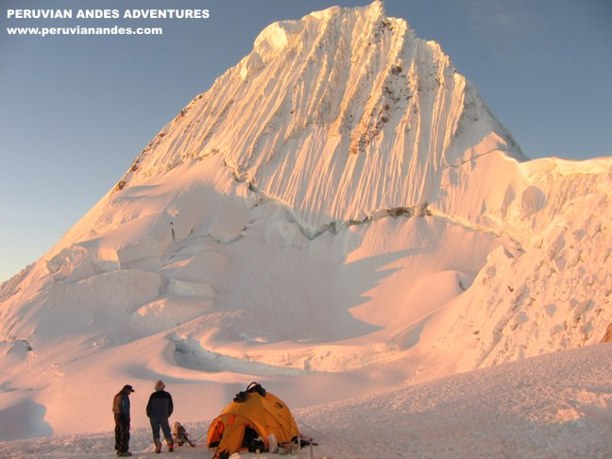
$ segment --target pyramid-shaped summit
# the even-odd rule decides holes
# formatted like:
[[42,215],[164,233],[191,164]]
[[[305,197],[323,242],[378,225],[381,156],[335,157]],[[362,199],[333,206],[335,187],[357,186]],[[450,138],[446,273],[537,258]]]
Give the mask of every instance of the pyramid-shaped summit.
[[198,96],[154,138],[137,159],[120,186],[131,186],[152,175],[161,173],[186,162],[218,155],[237,178],[247,181],[263,195],[285,204],[309,232],[332,222],[361,221],[386,208],[411,208],[437,199],[441,170],[495,151],[520,159],[525,159],[512,137],[492,115],[468,81],[458,73],[437,43],[418,39],[405,20],[386,17],[382,1],[377,1],[368,6],[357,8],[332,8],[310,14],[299,20],[277,22],[267,27],[255,40],[253,51],[218,79],[210,90]]

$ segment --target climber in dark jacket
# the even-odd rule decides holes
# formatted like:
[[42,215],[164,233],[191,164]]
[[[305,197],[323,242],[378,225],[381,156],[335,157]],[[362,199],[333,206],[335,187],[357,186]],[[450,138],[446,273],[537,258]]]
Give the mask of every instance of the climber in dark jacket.
[[172,414],[174,409],[173,402],[171,395],[165,391],[165,384],[160,380],[155,383],[155,391],[150,396],[146,408],[146,413],[150,420],[153,438],[155,446],[155,452],[160,454],[162,445],[160,439],[160,427],[163,432],[169,451],[173,451],[174,446],[173,439],[169,423],[169,418]]
[[126,385],[114,396],[113,403],[113,411],[115,423],[115,449],[118,456],[129,456],[133,455],[129,452],[130,428],[130,404],[129,395],[134,392],[134,390],[131,385]]

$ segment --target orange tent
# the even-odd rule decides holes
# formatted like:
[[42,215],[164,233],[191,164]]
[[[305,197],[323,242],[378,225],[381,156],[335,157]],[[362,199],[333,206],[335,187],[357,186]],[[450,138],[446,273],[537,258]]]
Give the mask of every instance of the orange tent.
[[289,443],[298,439],[300,435],[297,425],[287,405],[274,395],[266,391],[260,384],[252,382],[245,391],[237,394],[233,401],[212,422],[208,430],[207,443],[208,448],[217,447],[215,458],[226,457],[242,448],[249,448],[248,442],[258,436],[263,445],[261,451],[269,451],[274,442],[280,445]]

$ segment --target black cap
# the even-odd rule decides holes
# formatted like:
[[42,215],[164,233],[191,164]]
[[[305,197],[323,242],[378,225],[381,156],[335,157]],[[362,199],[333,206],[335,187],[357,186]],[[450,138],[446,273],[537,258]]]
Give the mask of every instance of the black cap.
[[125,392],[129,392],[130,393],[135,392],[135,391],[131,385],[125,385],[122,390]]

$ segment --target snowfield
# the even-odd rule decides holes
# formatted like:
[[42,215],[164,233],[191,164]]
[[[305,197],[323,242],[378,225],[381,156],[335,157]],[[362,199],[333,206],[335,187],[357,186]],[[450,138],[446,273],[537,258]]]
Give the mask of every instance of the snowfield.
[[[612,378],[612,344],[602,344],[574,350],[556,353],[440,379],[430,382],[328,404],[293,410],[303,436],[312,436],[319,444],[312,449],[312,457],[375,459],[380,458],[513,458],[534,459],[595,458],[604,459],[612,457]],[[3,458],[114,457],[111,412],[107,410],[109,430],[101,433],[46,437],[0,443]],[[171,456],[178,458],[212,457],[213,450],[206,450],[204,443],[208,421],[187,423],[188,431],[196,442],[196,447],[182,446]],[[132,433],[131,450],[137,456],[152,456],[153,452],[149,429],[139,428]],[[280,395],[290,405],[299,399],[307,404],[311,388],[296,381],[293,389]],[[239,453],[233,458],[284,457],[274,454]],[[311,458],[311,449],[305,446],[298,456],[305,459]],[[144,417],[144,406],[133,406],[137,417]],[[181,385],[167,387],[174,394],[181,391]],[[184,413],[189,407],[183,406],[178,408]]]
[[177,405],[174,418],[187,425],[199,444],[195,450],[183,449],[174,457],[211,456],[202,443],[208,424],[238,392],[255,380],[290,405],[305,435],[317,438],[316,458],[487,458],[612,458],[612,345],[603,342],[612,321],[612,230],[612,157],[577,162],[550,158],[530,161],[436,42],[419,40],[403,19],[386,18],[382,1],[363,8],[334,8],[267,27],[256,41],[252,52],[195,99],[147,145],[121,179],[47,254],[0,287],[0,457],[112,457],[111,399],[124,384],[133,384],[132,451],[148,455],[153,452],[143,408],[157,378],[164,380]]

